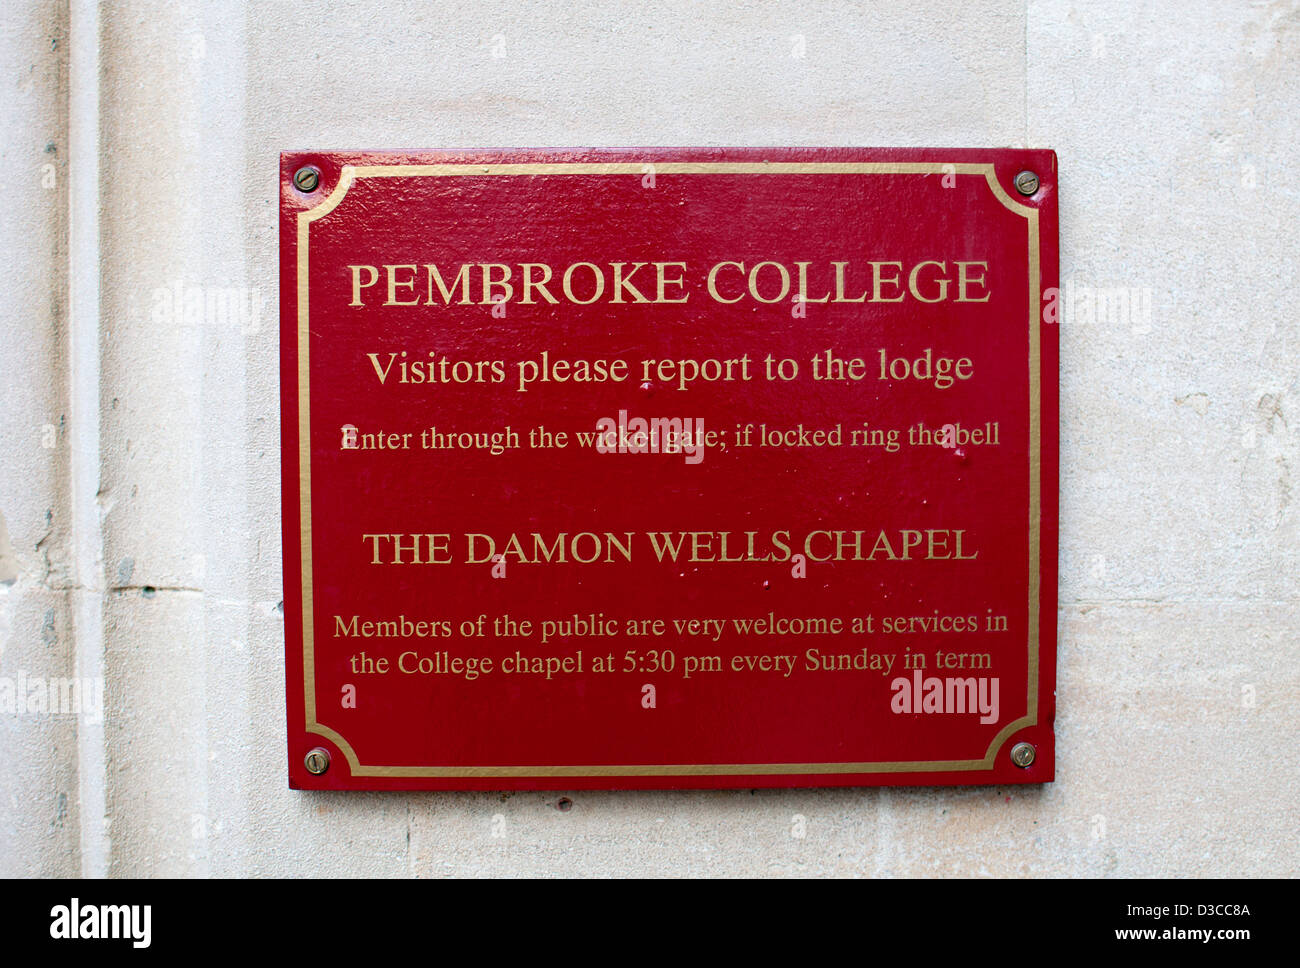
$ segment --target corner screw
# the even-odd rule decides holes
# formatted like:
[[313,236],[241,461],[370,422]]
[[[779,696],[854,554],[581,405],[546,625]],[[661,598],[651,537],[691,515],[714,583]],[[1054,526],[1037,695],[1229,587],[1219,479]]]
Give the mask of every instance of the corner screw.
[[1016,175],[1014,182],[1016,188],[1019,193],[1025,196],[1031,196],[1038,190],[1040,183],[1038,176],[1034,172],[1026,170],[1021,172]]
[[317,188],[320,178],[320,172],[312,167],[306,166],[297,170],[293,177],[293,183],[298,190],[304,193],[310,193]]
[[1019,767],[1026,768],[1034,763],[1036,756],[1036,751],[1034,746],[1026,742],[1022,742],[1015,745],[1012,749],[1010,755],[1012,762]]
[[330,755],[326,749],[318,747],[308,752],[304,760],[305,766],[309,773],[316,775],[324,774],[328,770],[330,763]]

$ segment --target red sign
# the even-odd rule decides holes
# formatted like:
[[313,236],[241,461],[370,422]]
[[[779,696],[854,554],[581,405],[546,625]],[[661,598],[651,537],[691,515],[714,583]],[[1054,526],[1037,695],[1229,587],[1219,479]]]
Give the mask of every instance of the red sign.
[[1050,150],[622,149],[402,154],[294,152],[281,156],[283,506],[289,777],[293,788],[658,788],[1046,782],[1054,777],[1058,404],[1056,157]]

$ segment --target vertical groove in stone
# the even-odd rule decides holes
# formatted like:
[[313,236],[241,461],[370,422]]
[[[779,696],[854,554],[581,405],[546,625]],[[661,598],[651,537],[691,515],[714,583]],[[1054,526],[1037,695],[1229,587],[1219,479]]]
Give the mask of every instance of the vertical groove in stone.
[[103,698],[107,691],[104,675],[102,525],[99,506],[100,473],[99,324],[99,10],[94,0],[74,0],[69,17],[69,53],[68,148],[70,157],[67,282],[70,321],[67,362],[70,427],[71,514],[74,569],[73,610],[76,674],[81,681],[98,684],[101,713],[92,719],[83,717],[76,742],[80,831],[80,872],[83,877],[102,877],[106,873],[108,850],[105,792]]

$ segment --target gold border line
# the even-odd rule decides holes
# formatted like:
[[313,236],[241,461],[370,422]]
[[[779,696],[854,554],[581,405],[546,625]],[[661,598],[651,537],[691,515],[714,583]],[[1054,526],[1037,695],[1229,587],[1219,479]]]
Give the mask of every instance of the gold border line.
[[[343,166],[339,183],[322,204],[298,214],[297,259],[300,500],[300,535],[303,593],[303,648],[306,732],[328,738],[345,754],[354,776],[462,778],[519,777],[682,776],[868,774],[918,772],[961,772],[991,769],[1005,740],[1020,729],[1037,724],[1038,711],[1041,507],[1041,344],[1037,318],[1040,295],[1040,243],[1038,210],[1014,200],[999,183],[992,163],[885,162],[879,163],[806,163],[800,162],[634,163],[552,163]],[[643,174],[649,164],[660,174],[948,174],[983,175],[996,199],[1007,209],[1027,220],[1029,311],[1029,529],[1027,714],[1000,729],[981,760],[797,764],[679,764],[461,767],[363,766],[350,744],[337,731],[316,721],[311,523],[311,493],[308,253],[310,224],[334,211],[359,178],[432,176]]]

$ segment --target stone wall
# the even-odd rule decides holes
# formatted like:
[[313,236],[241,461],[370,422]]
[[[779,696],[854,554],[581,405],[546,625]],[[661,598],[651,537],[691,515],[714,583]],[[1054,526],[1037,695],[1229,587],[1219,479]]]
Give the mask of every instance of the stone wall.
[[[0,153],[5,165],[0,356],[6,418],[0,421],[0,677],[69,677],[86,689],[81,714],[0,713],[0,875],[256,875],[639,874],[643,875],[1300,875],[1293,808],[1300,791],[1300,536],[1293,480],[1300,420],[1300,316],[1290,299],[1300,247],[1300,4],[1173,0],[761,4],[757,3],[289,2],[234,0],[217,4],[11,0],[0,14]],[[281,149],[609,145],[1050,146],[1060,155],[1062,276],[1060,640],[1057,782],[1044,787],[641,793],[560,793],[310,795],[286,789],[279,481],[276,171]],[[168,300],[193,291],[235,293],[259,311],[158,325]]]

